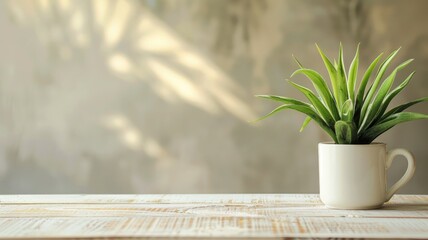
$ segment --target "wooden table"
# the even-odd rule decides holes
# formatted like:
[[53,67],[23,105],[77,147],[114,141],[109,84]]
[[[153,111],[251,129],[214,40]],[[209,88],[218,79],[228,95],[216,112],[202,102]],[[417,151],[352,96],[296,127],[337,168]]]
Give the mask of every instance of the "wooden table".
[[322,238],[326,237],[379,238],[428,238],[428,195],[397,195],[381,209],[360,211],[331,210],[322,205],[317,195],[261,194],[238,194],[234,195],[6,195],[0,196],[0,238],[56,238],[131,237],[135,238],[154,237],[196,237],[200,238],[219,237],[247,238],[313,237]]

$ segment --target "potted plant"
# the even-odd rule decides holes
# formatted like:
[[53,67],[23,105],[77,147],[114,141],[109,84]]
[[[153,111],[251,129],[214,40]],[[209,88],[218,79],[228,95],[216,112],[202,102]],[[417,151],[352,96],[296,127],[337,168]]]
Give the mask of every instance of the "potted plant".
[[[260,120],[266,118],[283,110],[289,109],[297,111],[307,115],[300,130],[301,132],[312,119],[332,138],[333,143],[319,143],[319,152],[320,198],[327,207],[343,209],[367,209],[378,208],[391,198],[393,194],[411,178],[415,170],[413,156],[407,151],[401,148],[386,152],[386,145],[382,143],[372,143],[378,136],[398,124],[409,121],[428,118],[428,115],[404,111],[409,107],[418,103],[428,100],[428,96],[388,109],[391,100],[407,86],[415,72],[410,73],[396,88],[392,86],[398,72],[411,63],[414,59],[409,59],[395,68],[389,75],[385,74],[389,65],[400,49],[391,53],[379,66],[376,72],[374,71],[383,54],[378,55],[371,63],[360,80],[359,87],[356,89],[359,60],[359,45],[347,73],[345,70],[342,45],[340,43],[338,59],[332,62],[316,44],[316,46],[329,75],[331,86],[331,90],[325,79],[316,71],[305,67],[294,57],[299,68],[291,76],[303,74],[310,80],[316,92],[287,79],[289,84],[302,93],[309,101],[305,102],[292,98],[270,95],[256,95],[258,97],[283,103]],[[403,177],[388,190],[386,183],[386,172],[395,155],[404,155],[408,161],[408,168]]]

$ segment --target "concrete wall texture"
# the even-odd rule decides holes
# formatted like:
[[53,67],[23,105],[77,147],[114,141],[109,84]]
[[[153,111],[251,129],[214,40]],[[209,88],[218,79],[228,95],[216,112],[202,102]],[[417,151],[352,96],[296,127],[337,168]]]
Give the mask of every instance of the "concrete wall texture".
[[[396,104],[428,95],[428,14],[428,1],[404,0],[397,1],[275,0],[151,0],[143,1],[121,0],[17,1],[0,1],[0,193],[272,193],[318,193],[317,142],[330,140],[315,124],[310,124],[304,132],[298,133],[304,116],[295,112],[285,112],[254,125],[247,122],[273,109],[277,105],[252,97],[256,94],[276,94],[303,98],[283,81],[297,68],[290,55],[295,54],[304,64],[326,74],[314,45],[318,43],[329,56],[336,56],[339,42],[345,46],[346,64],[350,63],[357,44],[361,42],[361,67],[365,68],[379,52],[389,53],[402,45],[402,49],[393,65],[413,57],[416,61],[399,75],[398,82],[415,68],[417,72],[409,87],[392,102]],[[414,178],[401,193],[428,193],[428,121],[418,121],[397,126],[377,140],[388,143],[388,148],[402,147],[411,150],[417,158],[417,169]],[[390,172],[390,181],[395,181],[404,171],[405,161],[396,161]],[[411,110],[427,113],[427,104],[420,104]]]

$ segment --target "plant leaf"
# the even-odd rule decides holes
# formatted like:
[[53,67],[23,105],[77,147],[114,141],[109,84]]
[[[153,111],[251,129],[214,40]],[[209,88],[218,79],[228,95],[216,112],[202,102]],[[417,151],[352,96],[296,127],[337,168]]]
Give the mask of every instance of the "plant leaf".
[[355,85],[357,77],[359,61],[359,48],[360,44],[358,44],[356,52],[354,58],[351,63],[348,76],[348,80],[347,84],[349,99],[352,99],[350,100],[354,101],[355,93]]
[[[338,64],[336,70],[337,75],[338,93],[338,98],[336,98],[337,104],[340,108],[344,102],[348,99],[347,80],[347,79],[345,71],[343,56],[343,47],[341,43],[340,44],[339,51]],[[341,111],[340,109],[338,110]]]
[[377,96],[369,106],[366,115],[360,117],[363,117],[363,120],[358,130],[359,133],[363,131],[372,123],[382,101],[384,96],[387,92],[390,89],[385,89],[391,86],[394,79],[396,75],[396,71],[393,71],[389,77],[385,80],[378,92]]
[[382,103],[385,99],[386,96],[391,88],[398,70],[399,71],[413,61],[413,59],[411,59],[404,62],[394,69],[394,71],[384,80],[377,93],[377,94],[372,103],[368,109],[367,114],[365,115],[361,125],[358,131],[360,132],[364,130],[370,126],[376,119],[376,116],[380,110]]
[[300,112],[304,114],[305,114],[311,118],[326,132],[330,135],[335,142],[337,142],[337,140],[333,130],[329,127],[319,115],[310,107],[303,105],[285,104],[276,108],[272,111],[264,116],[254,121],[254,122],[262,120],[275,114],[283,110],[290,109]]
[[390,116],[394,114],[399,113],[403,111],[412,106],[421,102],[428,101],[428,97],[424,97],[424,98],[417,99],[413,101],[400,105],[390,110],[381,117],[380,122],[382,122]]
[[391,115],[378,124],[377,124],[370,128],[365,131],[359,139],[360,143],[369,143],[371,142],[380,135],[391,128],[398,124],[405,122],[422,119],[428,119],[428,115],[424,114],[409,112],[399,112],[401,113],[396,113]]
[[313,106],[309,104],[293,98],[289,98],[281,96],[271,95],[256,95],[256,97],[262,98],[279,102],[282,102],[286,104],[304,105],[310,107],[312,107]]
[[292,56],[297,65],[301,68],[304,68],[302,64],[300,62],[294,55],[293,53]]
[[288,81],[289,83],[305,95],[312,104],[315,109],[326,123],[329,127],[333,128],[334,126],[334,120],[330,113],[320,100],[315,96],[311,90],[307,88],[297,84],[291,81]]
[[396,55],[400,49],[401,48],[399,48],[389,55],[385,61],[380,65],[379,70],[376,75],[376,77],[371,87],[370,88],[368,93],[364,100],[363,106],[362,107],[359,122],[360,127],[365,116],[369,106],[370,105],[378,86],[387,68],[392,60]]
[[321,97],[326,105],[327,108],[335,120],[339,120],[339,116],[338,111],[336,107],[335,102],[329,88],[326,83],[322,76],[317,72],[313,70],[309,69],[302,68],[295,71],[291,76],[292,77],[297,74],[304,74],[312,83],[317,92]]
[[366,86],[371,75],[378,62],[382,56],[383,55],[382,53],[374,60],[373,61],[367,69],[361,81],[356,99],[355,106],[355,114],[354,116],[355,122],[359,122],[361,110],[363,104],[363,100],[365,92]]
[[399,94],[408,84],[412,78],[415,72],[412,72],[401,84],[392,91],[384,98],[380,107],[373,121],[376,122],[380,119],[385,112],[389,104],[395,96]]
[[311,117],[307,116],[302,124],[301,129],[300,127],[300,132],[302,132],[306,127],[312,119]]
[[348,122],[340,120],[335,123],[335,129],[337,140],[339,144],[352,144],[356,142],[357,138],[357,131],[356,126],[354,122]]
[[341,120],[348,122],[351,122],[353,118],[354,112],[354,108],[353,103],[351,99],[349,99],[343,103],[341,110]]
[[336,100],[336,105],[338,110],[341,106],[342,105],[338,105],[337,100],[338,98],[339,100],[339,87],[337,77],[337,71],[335,67],[328,58],[319,47],[316,43],[316,46],[321,57],[325,65],[331,81],[331,83],[333,90],[333,95]]

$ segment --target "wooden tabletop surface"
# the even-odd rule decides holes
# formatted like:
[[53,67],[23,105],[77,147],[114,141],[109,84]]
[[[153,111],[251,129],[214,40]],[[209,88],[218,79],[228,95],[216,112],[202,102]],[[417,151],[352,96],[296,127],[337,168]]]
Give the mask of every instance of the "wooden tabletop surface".
[[397,195],[381,209],[351,211],[327,209],[320,201],[318,195],[264,194],[230,194],[200,195],[195,195],[0,195],[0,238],[102,238],[193,237],[200,238],[217,237],[246,238],[250,237],[265,238],[299,237],[330,238],[428,238],[428,195]]

